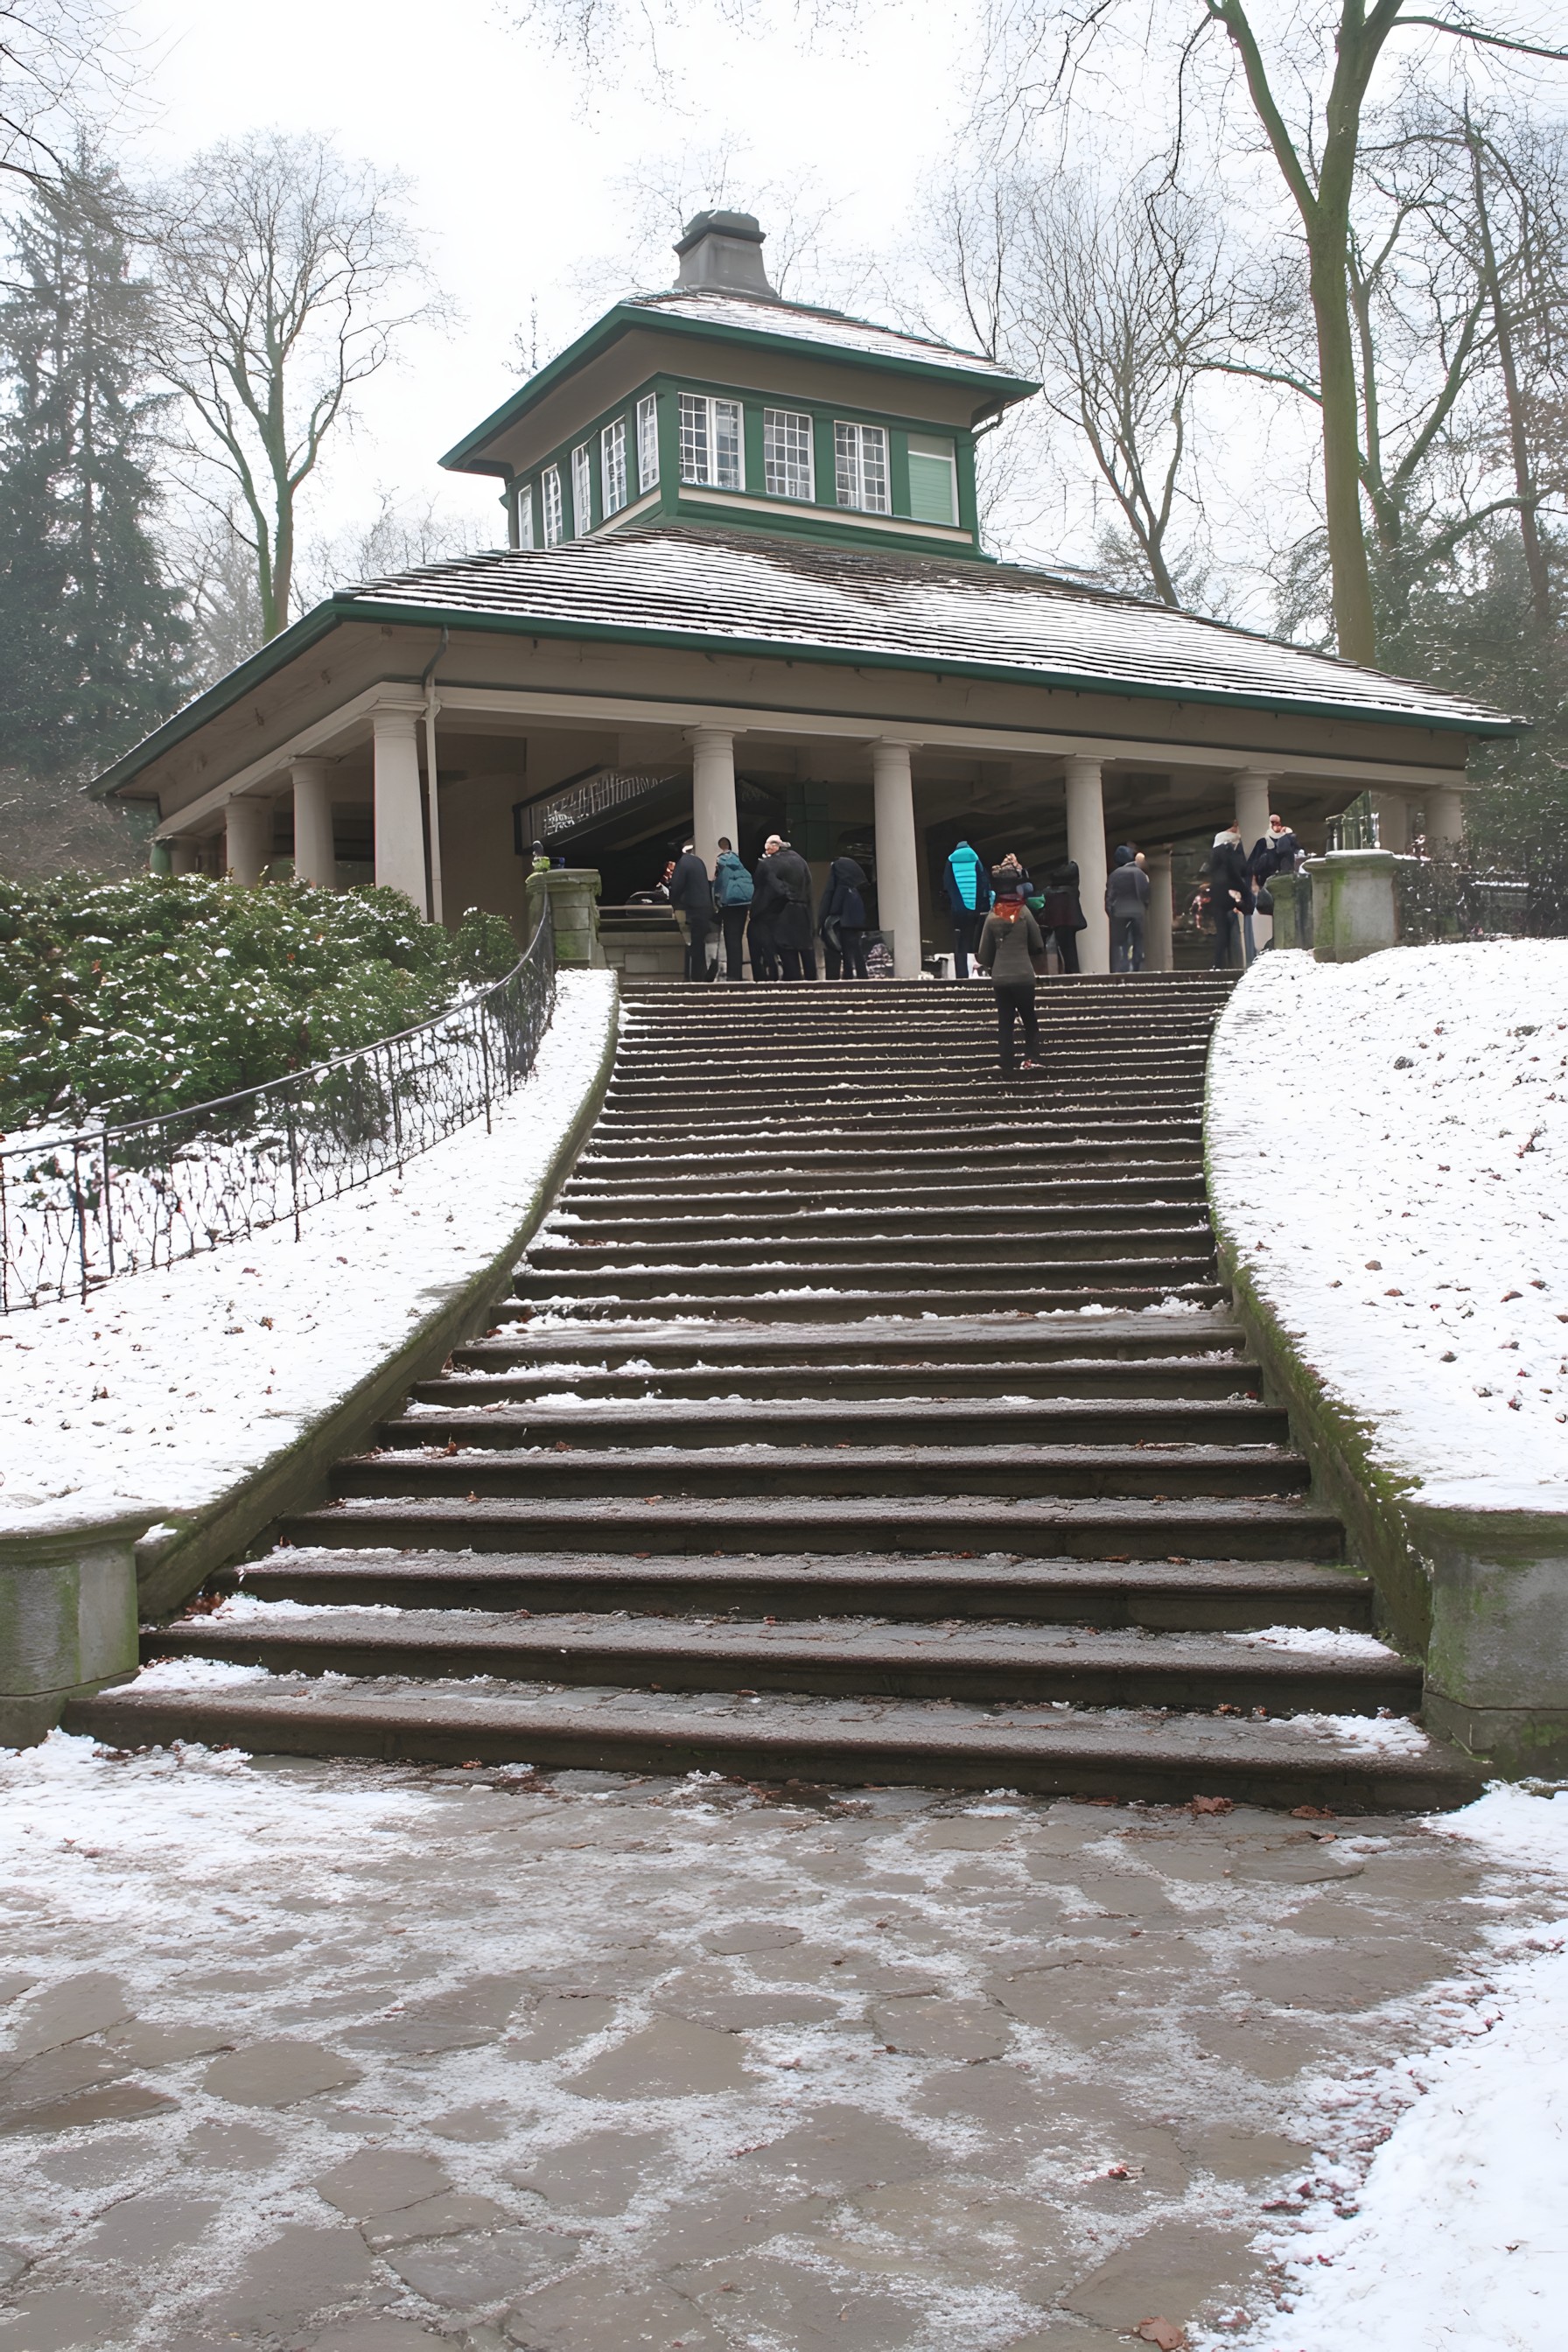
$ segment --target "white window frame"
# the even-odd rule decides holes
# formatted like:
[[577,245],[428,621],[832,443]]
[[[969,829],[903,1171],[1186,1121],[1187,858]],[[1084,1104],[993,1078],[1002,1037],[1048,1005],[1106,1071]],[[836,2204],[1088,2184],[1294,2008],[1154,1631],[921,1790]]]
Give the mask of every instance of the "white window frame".
[[[682,392],[679,397],[680,478],[683,485],[738,490],[744,490],[744,424],[742,404],[737,400]],[[721,456],[721,436],[731,436],[732,458],[728,464]]]
[[810,413],[767,407],[763,411],[763,458],[764,488],[767,495],[805,503],[816,500],[814,424]]
[[531,483],[524,481],[517,489],[516,499],[518,542],[520,548],[531,551],[535,546],[532,488]]
[[548,549],[560,545],[565,537],[563,489],[559,467],[552,465],[543,469],[541,481],[544,546]]
[[945,467],[949,495],[949,510],[943,520],[949,527],[957,527],[960,513],[955,445],[946,438],[910,435],[907,445],[910,469],[910,518],[938,527],[933,518],[915,515],[914,468],[917,463],[940,463]]
[[626,419],[619,416],[601,430],[601,492],[603,519],[607,520],[628,504]]
[[639,494],[656,487],[659,480],[659,453],[657,396],[651,394],[639,398],[637,408],[637,455]]
[[591,444],[584,442],[573,449],[571,463],[574,519],[574,536],[579,538],[588,535],[592,530],[592,485],[593,470]]
[[890,512],[888,434],[885,427],[835,420],[836,490],[839,508],[870,513]]

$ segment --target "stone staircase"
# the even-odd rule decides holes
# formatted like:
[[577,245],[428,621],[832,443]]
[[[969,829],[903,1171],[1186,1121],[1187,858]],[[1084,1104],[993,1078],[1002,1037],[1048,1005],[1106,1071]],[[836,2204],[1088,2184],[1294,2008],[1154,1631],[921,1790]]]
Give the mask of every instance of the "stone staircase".
[[296,1752],[735,1774],[773,1780],[922,1782],[1184,1801],[1196,1795],[1357,1810],[1454,1804],[1477,1790],[1475,1769],[1414,1727],[1421,1670],[1368,1638],[1373,1601],[1247,1356],[1217,1277],[1201,1164],[1205,1050],[1226,979],[1153,977],[1052,982],[1041,991],[1046,1069],[1007,1085],[995,1075],[991,992],[979,984],[628,989],[613,1085],[591,1145],[524,1262],[500,1323],[417,1390],[370,1452],[340,1464],[331,1501],[297,1515],[218,1610],[147,1630],[143,1656],[190,1662],[79,1705],[70,1725],[123,1747],[184,1738]]

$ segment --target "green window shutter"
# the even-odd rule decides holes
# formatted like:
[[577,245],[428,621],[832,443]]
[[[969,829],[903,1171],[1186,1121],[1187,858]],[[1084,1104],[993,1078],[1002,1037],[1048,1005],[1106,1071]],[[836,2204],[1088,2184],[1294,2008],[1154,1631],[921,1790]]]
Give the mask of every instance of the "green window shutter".
[[913,520],[951,527],[958,522],[954,448],[951,441],[911,437],[909,442],[910,514]]

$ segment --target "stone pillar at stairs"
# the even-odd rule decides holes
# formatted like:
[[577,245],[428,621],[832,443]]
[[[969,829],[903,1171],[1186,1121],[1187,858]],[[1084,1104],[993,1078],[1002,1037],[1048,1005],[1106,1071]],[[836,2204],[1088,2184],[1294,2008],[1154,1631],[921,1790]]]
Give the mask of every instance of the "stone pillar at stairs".
[[1173,967],[1173,849],[1168,845],[1147,852],[1147,866],[1152,890],[1147,918],[1146,968],[1169,972]]
[[1378,850],[1330,853],[1321,858],[1309,860],[1306,870],[1311,878],[1315,959],[1325,961],[1351,961],[1397,944],[1397,914],[1394,886],[1395,858],[1389,851]]
[[426,878],[422,791],[419,766],[416,716],[412,710],[377,709],[373,717],[374,866],[375,884],[398,889],[410,899],[422,917],[428,918],[429,907]]
[[1107,866],[1101,771],[1099,761],[1075,758],[1068,760],[1065,769],[1068,853],[1079,866],[1080,901],[1088,927],[1079,936],[1079,964],[1083,972],[1109,972],[1109,920],[1104,908]]
[[923,968],[920,900],[919,852],[914,817],[910,743],[889,740],[873,745],[874,811],[879,920],[883,932],[891,932],[895,977],[918,980]]
[[546,900],[551,910],[558,966],[604,968],[606,960],[598,936],[597,906],[602,879],[596,868],[552,868],[547,873],[530,876],[526,887],[525,946],[531,941]]
[[247,887],[259,885],[272,853],[272,809],[270,801],[238,795],[226,804],[225,869],[231,879]]
[[296,760],[291,766],[294,824],[294,873],[297,882],[325,888],[336,887],[336,861],[328,781],[331,764],[324,760]]
[[738,847],[738,824],[732,733],[720,730],[702,728],[690,730],[693,756],[693,836],[697,853],[711,877],[715,868],[719,838],[725,837]]

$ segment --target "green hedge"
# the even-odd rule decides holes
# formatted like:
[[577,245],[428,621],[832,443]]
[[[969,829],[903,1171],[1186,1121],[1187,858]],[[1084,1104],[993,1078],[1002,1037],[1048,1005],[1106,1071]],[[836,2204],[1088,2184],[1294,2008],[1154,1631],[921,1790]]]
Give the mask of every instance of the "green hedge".
[[200,877],[142,877],[110,883],[70,875],[36,885],[0,881],[0,1129],[10,1133],[27,1124],[132,1120],[282,1077],[301,1066],[416,1024],[439,1012],[465,985],[501,975],[519,950],[506,921],[470,910],[455,934],[421,921],[402,894],[382,887],[341,894],[284,883],[256,889]]

